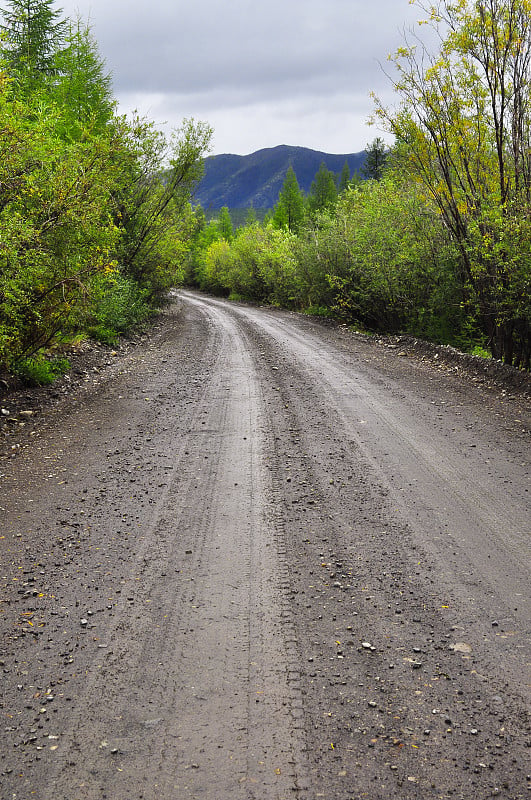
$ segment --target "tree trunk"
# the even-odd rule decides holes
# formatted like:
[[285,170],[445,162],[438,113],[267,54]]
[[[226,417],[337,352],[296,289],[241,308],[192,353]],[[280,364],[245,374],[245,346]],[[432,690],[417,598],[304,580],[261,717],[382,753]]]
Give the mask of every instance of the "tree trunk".
[[513,366],[514,350],[514,334],[515,322],[511,321],[500,326],[502,330],[503,344],[503,357],[504,363]]

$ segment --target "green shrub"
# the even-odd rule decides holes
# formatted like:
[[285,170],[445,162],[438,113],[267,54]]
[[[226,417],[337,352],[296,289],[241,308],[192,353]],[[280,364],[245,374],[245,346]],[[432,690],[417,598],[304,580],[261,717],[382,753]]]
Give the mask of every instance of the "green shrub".
[[91,326],[89,332],[92,339],[103,344],[112,345],[116,344],[119,338],[119,335],[116,331],[101,325]]
[[304,310],[304,313],[311,316],[315,316],[329,318],[333,318],[333,312],[328,308],[324,306],[315,305],[311,305]]
[[483,347],[479,345],[477,345],[472,349],[471,353],[472,355],[477,356],[483,358],[490,359],[491,355],[489,351],[488,351]]
[[59,377],[67,372],[70,368],[70,362],[65,358],[57,358],[49,359],[40,353],[34,356],[22,359],[16,364],[15,372],[27,385],[34,386],[42,386],[51,384]]
[[240,293],[233,291],[230,294],[228,299],[233,302],[244,302],[244,298]]
[[92,303],[88,331],[93,338],[107,344],[114,344],[119,335],[148,319],[153,310],[149,302],[147,290],[140,288],[134,280],[116,272],[99,279],[93,287]]

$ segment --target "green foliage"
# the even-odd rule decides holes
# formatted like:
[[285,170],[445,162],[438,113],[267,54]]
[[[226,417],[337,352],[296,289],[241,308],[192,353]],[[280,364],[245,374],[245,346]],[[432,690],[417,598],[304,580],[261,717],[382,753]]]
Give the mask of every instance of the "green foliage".
[[273,214],[273,222],[276,227],[280,228],[285,227],[291,232],[297,232],[300,228],[304,219],[304,198],[298,183],[295,172],[291,166],[287,170],[285,181],[279,195],[279,199]]
[[224,212],[215,216],[207,223],[205,213],[199,205],[191,212],[188,238],[189,246],[185,258],[182,282],[218,293],[224,293],[223,285],[213,276],[217,273],[217,269],[209,260],[211,256],[209,249],[212,244],[222,241],[227,243],[233,239],[235,235],[230,214],[226,216]]
[[93,338],[108,344],[114,344],[119,336],[133,327],[146,321],[154,311],[148,301],[147,290],[142,290],[132,279],[122,275],[117,271],[98,276],[94,279],[91,289],[91,303],[87,323],[87,330]]
[[54,62],[56,75],[49,89],[50,97],[57,106],[65,110],[65,126],[64,135],[68,138],[81,138],[88,127],[92,136],[96,132],[104,132],[105,127],[113,119],[115,103],[112,95],[111,76],[106,72],[104,62],[100,56],[89,26],[85,24],[79,18],[69,25],[63,48],[56,54]]
[[[188,238],[190,227],[189,196],[202,173],[202,157],[209,147],[212,131],[207,124],[186,120],[169,142],[151,123],[136,117],[130,125],[123,122],[127,149],[121,183],[115,194],[116,205],[115,220],[122,234],[118,251],[118,260],[124,272],[149,292],[149,297],[158,298],[179,279],[184,269],[187,246],[182,241]],[[162,174],[161,165],[166,161],[170,167]]]
[[4,134],[0,142],[0,228],[2,232],[0,251],[0,362],[9,363],[22,354],[33,352],[48,343],[59,330],[65,327],[79,304],[85,302],[87,283],[91,275],[106,269],[119,234],[109,217],[108,199],[116,176],[114,157],[117,151],[117,143],[114,137],[66,143],[60,133],[64,118],[58,107],[46,106],[39,97],[39,102],[9,101],[0,92],[0,124]]
[[292,251],[293,234],[286,230],[278,229],[271,225],[263,227],[256,223],[242,231],[235,242],[235,252],[240,275],[252,264],[252,272],[256,275],[250,294],[240,276],[240,290],[246,296],[253,300],[253,293],[259,299],[285,306],[292,306],[296,300],[298,293],[295,271],[295,262]]
[[89,29],[79,21],[67,27],[47,0],[11,0],[4,16],[5,37],[0,45],[3,77],[0,87],[0,328],[0,365],[9,368],[47,346],[58,336],[71,335],[84,326],[103,339],[113,340],[117,334],[142,320],[170,286],[183,280],[195,224],[189,201],[193,187],[201,175],[201,159],[212,135],[209,126],[188,121],[168,140],[145,121],[115,117],[109,79]]
[[403,171],[433,201],[459,251],[462,289],[468,306],[475,312],[494,356],[529,368],[531,348],[531,310],[529,304],[529,220],[531,204],[531,111],[528,94],[531,83],[531,5],[529,0],[462,0],[457,3],[443,2],[438,11],[430,8],[428,21],[441,35],[441,51],[431,59],[411,45],[399,49],[394,60],[399,74],[394,86],[402,101],[398,111],[389,111],[377,103],[377,113],[401,144]]
[[365,151],[366,154],[365,163],[362,169],[362,174],[364,178],[378,181],[382,179],[388,156],[388,149],[383,141],[380,137],[376,137],[371,144],[368,144]]
[[[333,173],[329,171],[323,161],[320,166],[314,180],[311,185],[307,201],[310,214],[314,214],[332,209],[337,201],[337,194],[336,179]],[[348,163],[346,166],[348,171]],[[348,180],[346,184],[348,187]]]
[[225,239],[217,239],[210,244],[206,250],[203,262],[197,271],[197,275],[200,288],[211,291],[217,294],[229,294],[232,284],[229,275],[232,262],[232,253],[230,244]]
[[336,292],[335,307],[340,314],[373,330],[392,331],[404,330],[441,341],[448,341],[459,322],[462,313],[455,279],[457,255],[454,249],[445,242],[445,233],[437,218],[409,186],[402,187],[389,180],[369,182],[346,193],[340,202],[334,223],[337,236],[341,230],[343,241],[341,252],[344,260],[329,265],[328,280]]
[[219,239],[211,243],[206,250],[200,283],[201,288],[221,294],[228,294],[252,301],[265,301],[285,305],[291,305],[295,302],[298,292],[295,271],[295,261],[291,247],[294,236],[285,230],[275,228],[271,225],[261,226],[258,222],[254,222],[238,232],[231,244],[224,239]]
[[339,176],[338,183],[338,193],[341,194],[349,188],[351,180],[350,169],[348,162],[345,163]]
[[65,374],[70,368],[70,362],[65,358],[57,358],[49,359],[42,353],[35,356],[22,359],[17,362],[15,366],[15,374],[23,380],[28,386],[43,386],[51,384],[59,377]]
[[60,19],[60,12],[53,9],[53,0],[7,0],[8,9],[3,10],[4,22],[2,29],[4,36],[2,49],[7,71],[15,81],[18,95],[28,95],[43,85],[46,78],[55,73],[55,57],[63,42],[66,23]]
[[[258,222],[258,216],[256,210],[252,207],[247,210],[245,221],[245,225],[249,226],[257,222]],[[262,219],[265,218],[265,213],[262,209]]]
[[232,221],[229,210],[225,205],[220,211],[217,223],[219,234],[222,238],[229,242],[233,239],[234,234]]
[[212,136],[208,125],[188,120],[168,139],[147,120],[116,117],[109,79],[90,31],[80,20],[66,25],[48,0],[9,0],[0,52],[2,72],[0,99],[0,363],[39,383],[48,381],[67,364],[48,360],[41,353],[55,339],[86,331],[109,344],[130,327],[143,322],[173,284],[186,282],[242,300],[273,303],[325,316],[332,314],[366,330],[402,331],[481,352],[487,346],[508,363],[529,368],[531,355],[531,128],[529,96],[531,81],[531,0],[449,0],[428,11],[431,25],[443,24],[440,53],[431,60],[408,45],[397,52],[399,108],[391,113],[377,104],[377,112],[398,142],[391,153],[378,137],[367,149],[364,183],[345,166],[339,180],[321,164],[306,204],[293,169],[289,168],[274,212],[260,221],[251,213],[242,228],[225,207],[208,223],[202,210],[189,204]]
[[479,345],[477,345],[472,348],[471,353],[472,355],[483,358],[490,358],[490,353],[483,347]]
[[297,266],[297,275],[300,303],[303,308],[324,307],[331,309],[335,302],[335,291],[330,285],[329,274],[339,274],[346,270],[349,257],[349,248],[348,239],[336,224],[336,214],[321,214],[307,224],[293,244],[293,251]]
[[327,307],[323,306],[309,306],[308,308],[304,309],[304,313],[310,316],[313,316],[327,318],[331,318],[334,316],[332,310]]
[[405,331],[444,343],[463,344],[459,337],[466,320],[458,279],[458,255],[433,209],[422,200],[412,186],[398,184],[388,179],[352,187],[344,193],[333,210],[316,215],[296,234],[269,224],[261,226],[256,222],[239,231],[232,242],[218,238],[206,247],[201,275],[201,287],[208,290],[257,302],[270,302],[324,316],[335,316],[364,329],[387,331]]

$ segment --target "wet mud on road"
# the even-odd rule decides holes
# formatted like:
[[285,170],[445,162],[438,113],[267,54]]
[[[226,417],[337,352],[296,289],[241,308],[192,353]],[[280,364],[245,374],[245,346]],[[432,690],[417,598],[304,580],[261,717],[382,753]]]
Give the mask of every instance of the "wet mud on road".
[[529,776],[529,409],[522,398],[353,334],[284,312],[249,308],[182,292],[146,341],[105,370],[96,388],[83,388],[49,412],[12,458],[0,460],[0,580],[1,680],[0,798],[50,800],[190,800],[379,799],[525,797]]

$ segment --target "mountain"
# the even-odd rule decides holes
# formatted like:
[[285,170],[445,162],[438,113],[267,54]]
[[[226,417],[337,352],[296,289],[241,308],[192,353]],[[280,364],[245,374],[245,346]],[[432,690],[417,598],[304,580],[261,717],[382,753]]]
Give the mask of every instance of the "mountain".
[[195,193],[195,202],[199,203],[205,210],[216,209],[226,206],[232,209],[253,207],[257,209],[273,208],[276,203],[285,178],[287,169],[291,165],[295,171],[300,188],[307,194],[320,166],[323,162],[330,171],[339,174],[347,161],[351,174],[362,169],[365,159],[365,152],[342,155],[330,154],[301,147],[281,145],[276,147],[263,149],[249,155],[243,156],[227,154],[207,157],[205,161],[205,173]]

